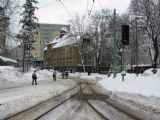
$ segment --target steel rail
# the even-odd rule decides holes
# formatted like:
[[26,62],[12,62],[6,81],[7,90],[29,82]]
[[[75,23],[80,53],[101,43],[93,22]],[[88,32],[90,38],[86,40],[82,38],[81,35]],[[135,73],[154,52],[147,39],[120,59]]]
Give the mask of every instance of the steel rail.
[[[102,101],[108,104],[114,108],[122,112],[132,118],[138,120],[144,120],[140,118],[139,118],[135,115],[128,112],[124,110],[119,107],[116,106],[109,101],[104,100]],[[96,96],[97,92],[95,92],[93,88],[86,82],[93,93],[94,94],[95,94]],[[109,96],[108,95],[108,97],[109,97]]]
[[55,96],[53,96],[53,97],[41,102],[40,102],[37,104],[31,107],[16,113],[12,115],[8,116],[2,119],[7,120],[14,118],[14,117],[19,115],[27,111],[32,109],[45,103],[48,101],[49,101],[57,97],[62,96],[62,95],[67,93],[77,88],[78,87],[80,86],[78,85],[77,85],[73,87],[69,89],[68,89],[61,93]]
[[[109,119],[97,110],[86,98],[83,92],[81,85],[80,84],[80,89],[81,95],[82,97],[89,106],[102,118],[106,120],[110,120]],[[88,84],[87,83],[87,85],[88,85]]]
[[[60,103],[50,109],[36,118],[35,120],[38,120],[47,114],[52,111],[56,108],[57,108],[61,105],[63,104],[77,95],[77,93],[81,92],[80,91],[80,90],[75,94],[71,95],[68,99],[66,99]],[[85,89],[87,85],[83,88],[84,89]],[[79,86],[79,85],[78,84],[78,86]]]

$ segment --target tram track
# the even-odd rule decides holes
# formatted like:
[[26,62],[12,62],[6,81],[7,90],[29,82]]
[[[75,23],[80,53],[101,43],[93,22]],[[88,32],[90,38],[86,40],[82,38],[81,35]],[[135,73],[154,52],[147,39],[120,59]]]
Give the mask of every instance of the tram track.
[[[57,119],[60,120],[73,120],[77,119],[79,120],[78,117],[80,117],[76,114],[80,114],[80,111],[84,110],[87,106],[87,109],[91,112],[92,110],[95,114],[96,111],[98,119],[99,120],[110,120],[107,118],[96,109],[93,105],[89,103],[87,99],[84,97],[83,90],[87,89],[88,86],[89,88],[88,84],[86,84],[82,82],[83,83],[79,83],[80,89],[81,90],[77,93],[81,93],[79,94],[75,94],[77,95],[73,96],[76,101],[77,98],[78,102],[77,100],[78,103],[75,105],[78,106],[74,108],[74,110],[71,109],[73,108],[71,108],[65,112],[62,116],[59,116],[61,117]],[[42,120],[46,119],[45,118],[45,116],[43,115],[41,116],[37,119],[35,120],[41,120],[42,117]],[[86,85],[85,88],[82,88],[82,85]],[[52,110],[48,111],[48,113],[51,112],[54,112]],[[87,117],[85,118],[83,119],[88,119],[86,118],[88,117],[91,115],[87,115],[89,116],[85,116]],[[69,112],[73,111],[72,112],[72,113]],[[49,113],[51,114],[53,113]],[[84,118],[80,118],[82,119]]]
[[[117,110],[121,112],[122,113],[126,114],[128,116],[132,119],[137,120],[145,120],[143,119],[148,120],[156,120],[158,119],[154,119],[151,117],[150,116],[146,117],[145,114],[142,113],[141,115],[141,113],[134,110],[130,109],[124,104],[122,104],[116,100],[111,99],[109,96],[110,95],[103,95],[106,96],[107,96],[108,99],[104,98],[101,99],[103,102]],[[101,94],[103,93],[99,93],[90,86],[93,84],[87,83],[87,80],[86,83],[89,87],[93,94],[94,95],[102,95],[99,97],[104,96]]]
[[[91,86],[91,85],[95,85],[93,86],[97,85],[94,83],[94,84],[90,81],[91,82],[87,82],[87,81],[83,79],[79,79],[79,80],[83,80],[85,82],[82,84],[86,84],[91,91],[92,91],[93,95],[93,96],[97,96],[97,97],[93,97],[93,98],[97,98],[98,97],[98,99],[102,99],[100,100],[106,103],[106,104],[123,113],[130,117],[131,119],[138,120],[144,120],[138,117],[138,116],[126,111],[124,109],[120,109],[122,108],[116,105],[118,104],[115,105],[114,101],[113,103],[112,100],[108,100],[105,98],[109,98],[110,97],[106,95],[102,95],[100,92],[100,94],[95,91]],[[106,120],[109,120],[109,118],[104,115],[98,110],[95,108],[97,107],[93,107],[95,106],[91,104],[91,101],[90,103],[88,99],[87,101],[87,96],[86,98],[83,92],[81,88],[81,93],[81,94],[86,103],[97,113],[101,116],[99,117],[101,117]],[[80,89],[81,87],[81,86],[80,84]],[[105,96],[107,97],[104,97]]]
[[[112,107],[114,109],[111,114],[117,114],[122,113],[122,115],[126,116],[132,120],[144,120],[144,116],[139,115],[140,113],[135,112],[131,110],[127,110],[129,109],[126,107],[123,108],[123,105],[122,105],[118,102],[114,100],[108,95],[104,94],[96,88],[96,84],[91,82],[91,81],[82,80],[78,80],[77,83],[77,85],[49,99],[24,110],[8,116],[2,120],[39,120],[46,117],[43,117],[53,113],[52,112],[56,109],[61,106],[65,107],[65,103],[70,100],[76,99],[81,100],[80,104],[78,103],[74,103],[77,107],[73,113],[68,115],[66,111],[60,118],[62,118],[65,120],[65,115],[66,117],[66,118],[77,119],[75,118],[80,116],[75,115],[77,110],[79,110],[79,108],[84,109],[86,106],[83,104],[88,104],[86,105],[90,108],[86,108],[89,109],[97,114],[96,117],[103,120],[112,120],[108,112],[107,114],[105,110],[109,109],[109,107]],[[150,117],[146,119],[145,120],[152,120]],[[71,110],[73,105],[71,105],[69,109]],[[153,119],[153,120],[157,120],[158,119]],[[84,108],[81,106],[85,106]]]
[[31,107],[24,110],[11,115],[9,115],[2,119],[3,120],[28,120],[28,116],[30,120],[38,120],[38,119],[46,114],[57,107],[61,105],[67,101],[71,99],[78,93],[80,89],[79,88],[79,84],[63,92],[62,93],[55,96],[49,99],[39,103]]
[[[80,84],[80,89],[81,93],[80,91],[82,97],[87,104],[96,112],[99,116],[105,120],[109,120],[109,119],[97,110],[86,98],[83,92],[81,85]],[[87,84],[88,86],[88,83]]]
[[[143,120],[134,115],[125,111],[119,107],[115,106],[112,101],[111,103],[110,101],[106,99],[107,100],[103,100],[103,103],[104,101],[107,105],[108,104],[119,111],[124,113],[130,117],[137,120]],[[94,90],[90,85],[89,85],[91,89],[91,90],[95,96],[96,94],[97,96],[97,92],[95,91]],[[109,96],[108,97],[109,99]]]

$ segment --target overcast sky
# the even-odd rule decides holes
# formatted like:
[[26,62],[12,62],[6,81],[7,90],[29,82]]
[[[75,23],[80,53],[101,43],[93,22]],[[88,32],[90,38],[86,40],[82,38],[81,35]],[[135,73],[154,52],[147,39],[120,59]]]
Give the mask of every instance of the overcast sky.
[[[72,16],[74,16],[76,12],[81,15],[83,15],[82,14],[87,16],[88,15],[88,11],[92,11],[91,14],[95,11],[107,8],[111,10],[112,10],[116,9],[117,13],[121,14],[125,12],[129,6],[130,0],[59,0],[38,0],[39,4],[38,5],[39,9],[37,10],[36,11],[36,15],[41,23],[58,23],[67,24],[69,19],[72,19]],[[93,2],[94,1],[96,2]]]

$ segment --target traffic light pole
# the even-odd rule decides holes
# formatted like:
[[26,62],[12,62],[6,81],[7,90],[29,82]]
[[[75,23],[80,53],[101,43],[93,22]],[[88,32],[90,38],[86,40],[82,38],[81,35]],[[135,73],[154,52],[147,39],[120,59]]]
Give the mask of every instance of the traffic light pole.
[[124,76],[126,76],[125,67],[125,45],[129,45],[129,25],[123,25],[121,26],[122,28],[122,48],[123,46],[122,51],[122,72],[121,70],[122,81],[124,81]]
[[117,54],[116,41],[116,31],[115,27],[116,23],[116,9],[114,9],[114,35],[113,33],[114,37],[113,46],[114,44],[113,48],[114,46],[114,51],[113,49],[114,53],[114,58],[113,71],[113,78],[117,77],[116,76],[116,66],[117,58],[116,54]]
[[123,44],[122,55],[122,71],[121,76],[122,74],[122,81],[124,81],[124,76],[126,75],[125,70],[125,50],[124,52],[125,46]]

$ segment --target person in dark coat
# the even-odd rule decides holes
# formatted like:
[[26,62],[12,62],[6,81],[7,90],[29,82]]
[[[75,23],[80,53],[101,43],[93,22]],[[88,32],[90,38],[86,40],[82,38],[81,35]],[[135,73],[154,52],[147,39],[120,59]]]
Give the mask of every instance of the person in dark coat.
[[65,72],[66,78],[67,80],[68,77],[68,71]]
[[90,76],[91,72],[89,70],[88,72],[88,76]]
[[53,80],[56,81],[56,72],[57,71],[53,70]]
[[64,79],[65,73],[63,70],[62,75],[62,79]]
[[32,85],[35,85],[33,84],[37,85],[37,77],[35,69],[34,72],[32,75]]

